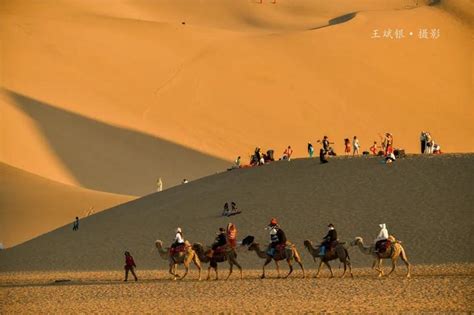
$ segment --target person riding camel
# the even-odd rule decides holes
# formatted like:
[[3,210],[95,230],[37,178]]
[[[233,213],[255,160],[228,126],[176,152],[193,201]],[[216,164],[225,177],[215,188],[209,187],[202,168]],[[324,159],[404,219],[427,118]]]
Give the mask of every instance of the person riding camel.
[[171,250],[173,251],[178,247],[185,244],[183,243],[185,243],[182,231],[180,227],[178,227],[175,232],[176,232],[176,234],[173,242],[171,246]]
[[228,223],[227,228],[227,242],[231,248],[235,248],[237,245],[237,229],[234,223]]
[[209,257],[212,257],[214,253],[218,248],[226,245],[227,244],[227,240],[226,231],[225,229],[221,227],[218,232],[213,244],[212,245],[211,250],[208,254]]
[[285,245],[287,241],[285,233],[280,227],[276,219],[272,217],[270,224],[269,223],[268,227],[270,230],[270,243],[268,247],[268,251],[267,251],[270,256],[274,256],[276,247],[278,246]]
[[324,235],[323,242],[321,243],[319,255],[321,256],[325,256],[326,252],[331,250],[331,245],[338,240],[337,233],[334,226],[331,222],[328,226],[328,232],[325,237]]
[[379,224],[379,226],[381,229],[378,235],[374,241],[375,245],[375,251],[378,252],[382,253],[385,252],[386,249],[385,244],[389,236],[388,231],[388,230],[385,223],[381,223],[383,224]]

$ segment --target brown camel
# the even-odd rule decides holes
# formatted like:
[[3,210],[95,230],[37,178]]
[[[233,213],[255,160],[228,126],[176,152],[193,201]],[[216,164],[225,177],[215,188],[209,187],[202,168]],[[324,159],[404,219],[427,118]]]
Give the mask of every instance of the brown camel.
[[379,272],[378,277],[382,277],[384,274],[381,268],[383,259],[391,259],[392,263],[392,268],[387,276],[389,276],[395,271],[396,267],[396,263],[399,257],[400,257],[407,267],[407,272],[406,276],[408,279],[411,275],[411,266],[408,261],[406,253],[400,242],[396,240],[394,236],[389,236],[388,240],[389,239],[392,243],[390,248],[383,253],[379,253],[375,251],[375,245],[368,246],[364,244],[362,237],[357,237],[351,242],[351,246],[355,246],[357,245],[361,252],[367,255],[370,255],[374,257],[374,260],[372,268]]
[[226,279],[230,279],[229,278],[233,271],[233,266],[235,265],[239,268],[240,272],[240,279],[242,279],[242,268],[236,259],[237,254],[234,248],[227,246],[223,253],[214,253],[211,259],[208,255],[211,249],[208,247],[204,249],[203,245],[199,243],[194,243],[192,247],[198,256],[201,262],[206,263],[210,263],[208,270],[207,280],[211,279],[210,278],[210,272],[212,267],[215,271],[216,275],[216,280],[218,280],[218,263],[228,261],[230,266],[229,273]]
[[[169,273],[173,276],[173,280],[180,279],[184,279],[188,273],[190,263],[193,262],[199,270],[199,276],[198,280],[201,280],[201,266],[199,258],[187,240],[185,243],[187,249],[183,252],[175,253],[174,255],[170,255],[169,248],[163,248],[162,241],[158,240],[155,243],[155,245],[158,250],[160,257],[165,260],[168,260],[169,264]],[[178,264],[183,264],[185,268],[185,274],[181,277],[177,274],[176,269]]]
[[276,250],[272,258],[266,251],[262,251],[258,243],[253,243],[249,246],[248,250],[256,252],[257,256],[261,258],[266,260],[263,266],[263,272],[261,276],[262,279],[265,278],[265,266],[269,264],[273,259],[275,262],[278,275],[278,278],[280,278],[280,273],[278,261],[282,260],[286,260],[288,264],[289,268],[289,273],[284,277],[287,278],[293,271],[293,267],[291,261],[294,259],[300,266],[302,270],[303,274],[303,278],[305,278],[305,271],[301,261],[300,255],[299,255],[295,245],[288,242],[284,251],[280,252],[279,250]]
[[319,277],[320,270],[323,263],[327,266],[331,274],[331,278],[334,277],[333,272],[329,263],[329,261],[333,260],[338,259],[344,264],[344,271],[341,277],[342,279],[345,275],[347,270],[348,265],[351,277],[353,277],[350,259],[349,254],[347,249],[343,243],[338,243],[335,248],[335,249],[330,251],[326,251],[325,256],[323,257],[319,256],[320,246],[313,247],[312,242],[308,240],[304,240],[304,245],[312,256],[314,261],[316,262],[316,258],[320,258],[320,262],[318,268],[317,275],[316,273],[316,278]]

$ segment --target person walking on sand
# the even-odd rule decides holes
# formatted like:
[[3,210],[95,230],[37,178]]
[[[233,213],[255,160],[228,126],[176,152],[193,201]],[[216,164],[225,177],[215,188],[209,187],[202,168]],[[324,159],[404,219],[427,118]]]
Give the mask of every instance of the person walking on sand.
[[163,184],[162,179],[163,178],[159,177],[156,184],[157,184],[157,192],[161,192],[163,188]]
[[311,158],[312,158],[314,153],[314,149],[313,145],[309,142],[308,143],[308,150],[307,148],[310,159]]
[[349,138],[345,138],[344,141],[345,148],[344,150],[346,157],[349,153],[350,155],[351,150],[351,146]]
[[125,277],[124,282],[128,281],[128,275],[130,271],[134,277],[135,281],[139,280],[138,279],[135,273],[134,268],[136,268],[136,265],[133,258],[129,252],[127,251],[125,251],[125,267],[124,265],[125,273]]
[[77,231],[79,228],[79,219],[80,218],[76,217],[74,222],[73,225],[73,231]]
[[353,156],[355,155],[359,155],[360,144],[358,139],[357,136],[354,136],[353,141]]

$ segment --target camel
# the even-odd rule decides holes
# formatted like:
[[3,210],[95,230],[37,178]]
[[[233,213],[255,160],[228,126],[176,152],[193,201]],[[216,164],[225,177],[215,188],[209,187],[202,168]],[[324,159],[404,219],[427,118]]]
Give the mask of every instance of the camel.
[[268,255],[266,251],[262,251],[258,243],[252,243],[247,250],[251,251],[255,251],[258,257],[266,260],[263,266],[263,272],[261,276],[262,279],[265,278],[265,266],[269,264],[273,259],[275,262],[278,275],[278,278],[280,278],[280,273],[278,261],[282,260],[286,260],[288,264],[289,268],[289,273],[283,278],[287,278],[293,271],[293,267],[291,261],[294,259],[300,266],[302,270],[303,274],[303,278],[305,278],[305,271],[301,261],[300,255],[299,255],[295,245],[288,243],[285,249],[281,254],[279,250],[276,250],[273,257]]
[[[169,273],[173,276],[173,280],[180,279],[184,279],[188,273],[190,263],[193,262],[199,270],[199,276],[198,280],[201,280],[201,266],[199,258],[195,251],[192,249],[190,244],[186,240],[186,251],[177,253],[175,253],[172,257],[169,252],[169,248],[163,248],[162,241],[158,240],[155,243],[155,245],[161,258],[169,261]],[[177,274],[176,269],[178,264],[183,264],[185,268],[185,274],[181,277]]]
[[351,242],[351,246],[355,246],[357,245],[361,252],[367,255],[370,255],[374,257],[374,260],[372,268],[379,272],[378,277],[382,277],[384,274],[381,268],[383,259],[391,259],[392,263],[392,267],[391,271],[386,275],[389,276],[395,271],[396,267],[396,263],[399,257],[400,257],[407,267],[407,272],[406,276],[408,279],[411,275],[411,266],[408,261],[406,253],[400,242],[396,240],[394,236],[389,236],[389,240],[392,242],[391,249],[389,249],[383,253],[379,253],[375,252],[375,245],[368,246],[364,244],[362,237],[357,237]]
[[236,260],[237,254],[234,248],[227,246],[225,252],[221,254],[214,254],[211,259],[207,254],[212,249],[208,248],[204,249],[203,245],[199,243],[194,243],[192,247],[198,256],[201,262],[210,263],[208,270],[207,280],[211,279],[210,278],[210,272],[212,267],[215,271],[216,275],[216,280],[218,280],[218,263],[228,261],[230,266],[229,273],[226,279],[230,279],[229,278],[233,271],[233,266],[235,265],[239,268],[240,272],[240,279],[242,279],[242,268]]
[[353,277],[350,259],[349,254],[347,249],[343,243],[338,243],[335,248],[336,249],[331,251],[327,251],[324,257],[319,257],[320,246],[313,247],[312,242],[308,240],[304,240],[304,245],[312,256],[314,261],[316,262],[316,258],[320,258],[320,262],[318,268],[317,275],[316,273],[316,278],[318,278],[323,262],[327,266],[331,274],[331,278],[335,277],[334,276],[333,272],[329,263],[329,261],[333,260],[338,259],[344,264],[344,271],[341,277],[342,279],[345,275],[347,270],[348,265],[351,277]]

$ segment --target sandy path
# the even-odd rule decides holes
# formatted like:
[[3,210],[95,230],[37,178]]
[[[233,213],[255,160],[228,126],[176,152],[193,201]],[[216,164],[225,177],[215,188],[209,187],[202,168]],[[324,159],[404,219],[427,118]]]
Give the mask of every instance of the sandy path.
[[[242,282],[235,276],[229,281],[196,281],[197,275],[194,270],[184,282],[168,280],[166,272],[146,271],[137,270],[141,281],[125,283],[121,281],[122,272],[40,273],[0,273],[0,306],[4,313],[99,312],[132,312],[136,313],[151,312],[285,312],[394,312],[413,311],[470,312],[474,311],[473,294],[474,264],[458,265],[415,266],[413,278],[408,280],[403,277],[401,271],[393,278],[376,279],[372,270],[365,268],[355,269],[355,279],[329,279],[326,272],[321,279],[314,279],[314,270],[310,270],[311,278],[302,280],[299,273],[287,280],[274,279],[258,280],[259,270],[246,270]],[[54,279],[69,279],[72,281],[62,284],[54,284]]]

